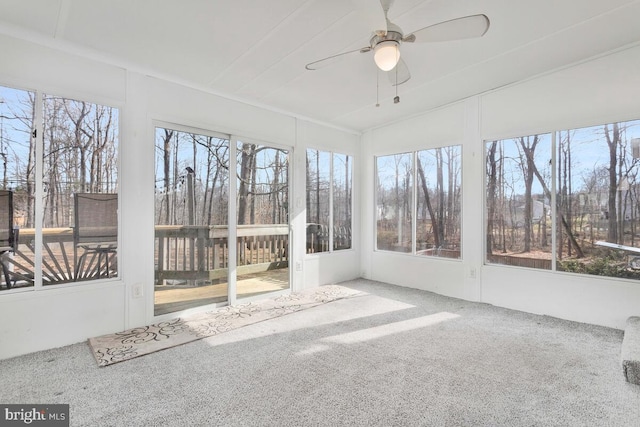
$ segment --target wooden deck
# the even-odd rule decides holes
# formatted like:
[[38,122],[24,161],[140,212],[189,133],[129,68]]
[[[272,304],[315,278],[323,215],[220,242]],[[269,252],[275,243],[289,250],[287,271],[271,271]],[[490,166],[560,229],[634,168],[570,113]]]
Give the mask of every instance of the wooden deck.
[[[227,301],[227,281],[209,285],[200,286],[178,285],[156,285],[154,297],[155,303],[154,315],[160,315],[214,303],[221,303]],[[258,295],[265,293],[289,289],[289,268],[281,268],[275,270],[271,270],[239,276],[237,280],[237,297],[240,298]]]
[[[159,315],[210,304],[227,302],[227,277],[229,265],[228,231],[226,226],[156,226],[154,314]],[[238,226],[236,262],[237,276],[237,297],[240,298],[289,289],[288,225]],[[116,249],[109,253],[107,259],[102,260],[94,253],[85,259],[81,257],[85,249],[73,241],[73,228],[44,228],[43,236],[42,277],[45,285],[117,276]],[[11,264],[16,287],[33,286],[35,263],[35,229],[21,229],[20,234],[20,244],[15,254],[6,261]]]
[[[160,225],[155,227],[155,276],[157,285],[178,281],[219,280],[225,278],[229,265],[228,226],[166,226]],[[47,228],[42,229],[43,244],[41,266],[43,284],[48,285],[117,276],[116,242],[100,251],[94,250],[88,253],[83,244],[74,241],[73,227]],[[262,270],[279,269],[288,265],[288,226],[280,224],[268,225],[242,225],[237,228],[237,250],[235,263],[241,270],[238,274],[252,273]],[[10,268],[15,287],[33,286],[35,275],[35,229],[20,229],[19,244],[16,253],[2,258]],[[0,288],[6,288],[3,277],[0,281]]]
[[[41,266],[43,285],[48,285],[101,278],[117,277],[117,260],[115,243],[107,245],[93,245],[104,249],[101,256],[96,250],[87,251],[86,244],[74,242],[73,228],[68,227],[59,228],[43,228],[42,233],[43,242]],[[6,254],[3,259],[6,264],[11,266],[11,275],[16,287],[33,286],[35,275],[35,229],[20,229],[18,249],[14,254]],[[3,286],[7,287],[3,280]]]

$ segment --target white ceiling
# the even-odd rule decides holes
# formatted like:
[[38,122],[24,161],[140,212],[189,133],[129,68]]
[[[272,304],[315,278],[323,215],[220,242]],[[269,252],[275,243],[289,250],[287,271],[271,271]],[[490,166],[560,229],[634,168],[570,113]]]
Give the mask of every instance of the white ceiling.
[[361,131],[576,62],[627,45],[640,41],[640,0],[396,0],[389,13],[390,20],[401,27],[406,34],[441,21],[479,13],[487,14],[492,24],[483,38],[430,44],[402,44],[401,52],[412,73],[412,79],[397,88],[402,102],[394,104],[395,89],[381,73],[379,95],[380,107],[376,107],[376,71],[372,53],[352,55],[329,67],[307,72],[305,64],[330,55],[366,46],[380,16],[380,0],[0,0],[0,32],[87,53],[120,65],[222,94],[356,131]]

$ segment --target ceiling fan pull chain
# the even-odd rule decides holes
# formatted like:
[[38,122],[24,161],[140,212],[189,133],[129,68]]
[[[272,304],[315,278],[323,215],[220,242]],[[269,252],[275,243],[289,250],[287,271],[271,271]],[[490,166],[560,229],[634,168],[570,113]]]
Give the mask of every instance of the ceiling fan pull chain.
[[395,85],[395,89],[396,95],[394,98],[394,103],[396,104],[400,102],[400,99],[398,95],[398,65],[396,65],[395,70],[395,80],[396,78]]

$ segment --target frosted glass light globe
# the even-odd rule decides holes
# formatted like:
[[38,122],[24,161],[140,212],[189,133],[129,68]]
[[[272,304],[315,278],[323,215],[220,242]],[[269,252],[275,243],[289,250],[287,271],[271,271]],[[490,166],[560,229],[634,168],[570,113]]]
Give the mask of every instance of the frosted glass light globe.
[[400,55],[399,47],[397,41],[385,41],[376,45],[374,49],[374,60],[377,66],[383,71],[389,71],[393,69],[399,61]]

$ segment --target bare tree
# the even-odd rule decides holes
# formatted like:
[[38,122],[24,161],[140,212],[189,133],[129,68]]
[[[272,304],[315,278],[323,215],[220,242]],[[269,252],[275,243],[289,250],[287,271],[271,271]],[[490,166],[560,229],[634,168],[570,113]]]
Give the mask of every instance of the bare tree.
[[[566,219],[561,207],[556,200],[556,208],[557,214],[563,227],[576,251],[576,257],[581,258],[585,256],[573,233]],[[551,192],[544,179],[537,168],[534,163],[533,171],[536,177],[543,188],[544,193],[550,201],[551,199]]]
[[522,137],[518,138],[518,142],[524,156],[524,161],[521,161],[521,167],[523,171],[525,188],[524,201],[524,216],[523,220],[524,236],[524,252],[531,252],[532,228],[532,217],[533,209],[532,188],[534,176],[535,162],[534,157],[536,148],[539,142],[538,134],[532,137]]
[[618,123],[612,123],[611,131],[608,124],[604,124],[604,132],[609,152],[609,179],[608,202],[608,234],[607,239],[609,242],[618,243],[618,230],[617,221],[618,217],[617,212],[616,198],[618,186],[617,166],[618,162],[618,155],[617,151],[620,140],[620,131]]
[[243,143],[240,152],[240,170],[238,190],[238,224],[245,224],[247,208],[248,205],[249,191],[251,183],[253,164],[253,159],[255,155],[256,146],[253,144]]
[[497,199],[496,195],[497,185],[497,167],[496,150],[498,145],[498,141],[492,141],[489,145],[486,158],[487,190],[487,217],[486,240],[486,248],[487,254],[493,254],[494,238],[494,227],[496,220],[496,211]]
[[[437,232],[439,235],[438,239],[442,244],[445,240],[445,216],[446,208],[445,201],[446,195],[443,186],[444,186],[443,167],[443,159],[442,148],[439,147],[435,149],[436,163],[436,193],[438,202],[437,217],[437,221],[438,225]],[[435,235],[436,230],[434,230]]]
[[170,199],[171,177],[170,173],[171,159],[171,141],[175,131],[168,129],[163,129],[162,142],[163,178],[164,190],[163,199],[161,203],[161,210],[160,215],[162,215],[162,209],[164,209],[164,224],[171,224],[170,219]]
[[417,156],[417,169],[424,198],[425,204],[429,213],[432,228],[432,232],[434,239],[434,246],[437,248],[441,247],[441,234],[439,230],[440,225],[435,212],[432,205],[423,166],[421,161],[420,156]]

